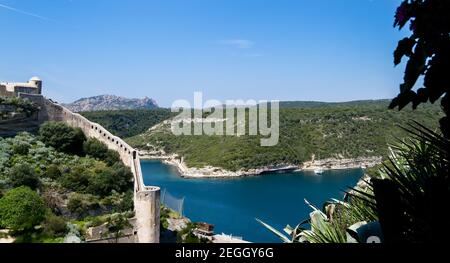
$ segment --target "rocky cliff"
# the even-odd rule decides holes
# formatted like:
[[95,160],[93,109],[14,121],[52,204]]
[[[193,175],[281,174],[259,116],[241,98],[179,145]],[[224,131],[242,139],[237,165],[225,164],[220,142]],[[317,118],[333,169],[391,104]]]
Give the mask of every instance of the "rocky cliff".
[[372,167],[382,162],[382,157],[364,157],[343,159],[331,158],[305,162],[300,165],[287,164],[272,166],[267,166],[251,169],[241,169],[237,171],[232,171],[219,167],[207,166],[200,168],[190,167],[185,163],[183,158],[176,154],[167,154],[164,150],[155,148],[154,150],[140,150],[139,154],[142,159],[151,159],[160,160],[165,163],[176,167],[182,177],[191,178],[224,178],[262,175],[270,173],[285,173],[299,171],[311,171],[316,169],[331,170],[366,168]]
[[76,101],[72,103],[62,105],[74,112],[91,111],[113,110],[134,109],[151,109],[158,108],[156,101],[151,98],[145,97],[141,99],[120,97],[121,96],[107,95],[96,96],[87,98],[83,98]]

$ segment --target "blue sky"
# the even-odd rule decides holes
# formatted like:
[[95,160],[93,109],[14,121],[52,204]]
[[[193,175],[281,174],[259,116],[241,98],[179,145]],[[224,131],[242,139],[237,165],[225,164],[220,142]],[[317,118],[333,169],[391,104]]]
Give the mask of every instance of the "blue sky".
[[44,94],[61,102],[69,102],[82,97],[104,94],[112,94],[130,97],[153,97],[163,106],[170,106],[175,99],[193,100],[193,91],[203,91],[205,99],[257,99],[340,101],[364,99],[390,98],[396,96],[404,67],[393,68],[392,53],[398,40],[406,34],[392,27],[394,12],[401,0],[239,0],[0,0],[0,81],[24,81],[35,75],[44,79]]

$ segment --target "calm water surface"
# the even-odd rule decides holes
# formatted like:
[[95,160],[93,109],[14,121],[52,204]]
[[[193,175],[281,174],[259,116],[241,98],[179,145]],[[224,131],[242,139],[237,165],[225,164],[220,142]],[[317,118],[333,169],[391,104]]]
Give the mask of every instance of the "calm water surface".
[[361,169],[326,171],[321,176],[315,176],[313,172],[301,172],[282,174],[271,174],[255,177],[224,179],[187,179],[181,178],[176,168],[158,161],[148,160],[142,160],[141,163],[145,184],[160,186],[162,190],[166,189],[170,194],[178,198],[184,197],[184,214],[193,221],[207,222],[215,225],[215,233],[221,233],[232,234],[253,242],[279,242],[281,241],[257,222],[254,218],[258,218],[281,230],[288,224],[294,226],[304,219],[308,218],[311,209],[304,203],[305,198],[320,208],[324,202],[332,198],[343,198],[343,191],[350,186],[354,186],[363,174]]

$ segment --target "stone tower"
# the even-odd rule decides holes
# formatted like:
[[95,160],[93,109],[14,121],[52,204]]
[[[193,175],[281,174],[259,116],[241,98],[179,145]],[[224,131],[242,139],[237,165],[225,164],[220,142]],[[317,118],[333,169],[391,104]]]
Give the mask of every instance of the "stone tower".
[[42,94],[42,80],[38,77],[35,76],[33,77],[29,80],[29,83],[35,85],[38,90],[38,94]]

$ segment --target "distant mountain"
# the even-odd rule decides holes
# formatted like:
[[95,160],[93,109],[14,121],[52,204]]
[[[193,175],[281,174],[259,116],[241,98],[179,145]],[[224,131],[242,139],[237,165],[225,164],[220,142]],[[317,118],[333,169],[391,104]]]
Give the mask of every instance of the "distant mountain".
[[66,104],[62,104],[66,107],[72,111],[76,112],[89,111],[106,111],[115,110],[138,109],[153,109],[158,108],[156,101],[150,98],[146,97],[141,99],[120,97],[121,96],[107,95],[101,95],[92,97],[80,99],[72,103]]

